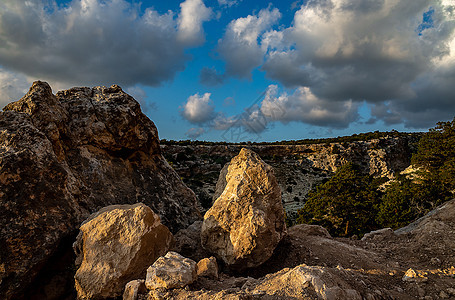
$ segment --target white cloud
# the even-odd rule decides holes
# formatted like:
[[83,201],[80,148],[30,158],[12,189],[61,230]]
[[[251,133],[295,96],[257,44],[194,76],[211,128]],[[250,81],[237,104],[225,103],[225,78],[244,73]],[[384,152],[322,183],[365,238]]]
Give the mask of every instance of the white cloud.
[[328,101],[317,97],[312,93],[308,87],[302,87],[298,88],[290,95],[284,92],[279,94],[277,85],[270,85],[264,99],[261,104],[261,112],[271,121],[278,121],[285,124],[294,121],[320,126],[328,126],[338,128],[347,128],[349,124],[358,120],[358,111],[359,105],[350,100],[337,102]]
[[198,93],[188,97],[187,102],[180,108],[182,109],[181,113],[184,118],[190,122],[194,124],[202,124],[212,120],[215,118],[214,105],[210,98],[211,94],[207,93],[201,96]]
[[[455,108],[453,89],[448,88],[455,72],[455,64],[449,62],[454,60],[455,3],[436,0],[336,0],[319,1],[310,0],[296,12],[292,26],[263,38],[263,47],[267,49],[262,67],[268,77],[281,83],[290,88],[296,88],[300,96],[310,93],[321,100],[318,105],[328,111],[333,111],[336,106],[366,101],[372,105],[374,116],[388,124],[401,122],[410,127],[427,127],[439,120],[450,117]],[[304,118],[312,124],[317,123],[313,118]],[[294,105],[298,102],[287,100],[286,105]],[[424,21],[424,13],[431,18]]]
[[187,0],[180,4],[181,10],[181,14],[179,15],[178,26],[178,40],[184,43],[191,44],[198,44],[204,42],[204,38],[203,34],[202,23],[211,19],[212,14],[212,10],[204,5],[203,0]]
[[226,75],[242,78],[251,78],[251,71],[262,63],[264,53],[258,42],[259,37],[274,24],[281,16],[279,9],[269,7],[260,11],[258,15],[250,15],[246,17],[237,19],[230,22],[226,30],[224,37],[218,42],[218,51],[220,55],[226,62]]
[[58,6],[52,1],[43,0],[29,1],[9,1],[0,1],[0,64],[4,69],[49,81],[53,85],[109,85],[115,83],[125,86],[140,84],[154,86],[173,78],[175,74],[185,68],[185,63],[189,58],[185,53],[186,48],[198,45],[204,38],[202,23],[209,19],[210,11],[200,0],[187,0],[181,4],[181,11],[178,17],[171,11],[161,14],[149,7],[142,13],[138,6],[123,0],[73,0],[65,6]]

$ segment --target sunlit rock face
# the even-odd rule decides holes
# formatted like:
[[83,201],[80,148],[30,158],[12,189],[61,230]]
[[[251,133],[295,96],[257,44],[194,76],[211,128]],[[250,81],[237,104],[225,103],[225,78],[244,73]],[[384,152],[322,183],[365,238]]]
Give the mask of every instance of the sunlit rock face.
[[94,299],[116,297],[122,295],[125,284],[132,280],[145,276],[147,267],[155,262],[157,258],[167,253],[174,238],[167,227],[161,224],[159,217],[146,205],[139,203],[134,205],[114,205],[106,207],[91,216],[81,225],[79,234],[75,243],[74,248],[77,254],[76,263],[78,269],[75,275],[75,285],[79,299]]
[[118,86],[86,88],[74,88],[54,94],[47,83],[37,81],[23,98],[6,106],[0,116],[0,298],[9,299],[20,293],[33,279],[66,236],[73,234],[83,220],[102,207],[114,204],[132,204],[141,202],[152,208],[160,217],[162,222],[173,232],[186,227],[200,218],[194,193],[183,184],[180,178],[161,155],[157,130],[153,122],[142,113],[139,104]]
[[226,184],[222,193],[209,210],[205,213],[201,234],[202,246],[230,266],[239,269],[254,267],[262,264],[271,256],[275,248],[286,232],[283,207],[281,201],[281,192],[271,167],[262,161],[258,155],[249,149],[242,149],[239,154],[231,160],[225,178]]

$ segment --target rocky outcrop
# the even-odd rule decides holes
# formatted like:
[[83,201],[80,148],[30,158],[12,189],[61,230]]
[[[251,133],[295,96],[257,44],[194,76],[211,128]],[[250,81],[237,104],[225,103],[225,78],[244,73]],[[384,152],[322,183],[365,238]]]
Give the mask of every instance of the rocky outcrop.
[[225,163],[229,162],[244,146],[255,152],[267,163],[272,166],[282,193],[283,204],[288,217],[293,218],[306,201],[308,192],[327,179],[340,167],[348,162],[356,163],[365,173],[378,177],[386,177],[391,178],[396,174],[402,171],[410,165],[411,156],[421,135],[418,133],[408,134],[384,136],[380,138],[355,141],[323,143],[319,141],[314,143],[281,145],[272,143],[244,144],[215,144],[209,145],[203,142],[193,141],[186,145],[182,142],[177,143],[167,142],[161,146],[164,155],[184,181],[197,195],[203,207],[208,209],[224,190],[215,185],[220,184],[219,175],[227,170]]
[[205,214],[201,234],[202,246],[229,265],[235,268],[248,268],[258,266],[268,259],[286,232],[286,227],[284,221],[284,213],[281,201],[281,193],[271,167],[263,162],[257,154],[247,149],[242,149],[239,154],[231,160],[226,176],[226,186],[222,194]]
[[28,93],[20,100],[6,106],[0,114],[0,214],[0,298],[7,299],[18,296],[43,267],[64,239],[75,232],[83,220],[102,207],[114,204],[130,204],[142,202],[159,214],[163,223],[173,232],[186,227],[200,217],[194,193],[185,186],[179,177],[162,157],[156,127],[141,111],[138,103],[117,86],[88,88],[75,88],[53,95],[50,86],[43,82],[35,82]]
[[76,263],[79,267],[75,275],[75,285],[79,299],[107,298],[120,296],[123,291],[123,286],[131,280],[144,277],[148,266],[154,263],[157,258],[167,253],[173,240],[172,235],[166,226],[162,225],[158,216],[146,205],[141,203],[133,205],[119,205],[109,206],[90,216],[82,225],[74,247],[77,254]]
[[172,251],[167,253],[163,258],[163,256],[157,259],[154,264],[147,269],[147,275],[145,283],[146,287],[151,290],[162,289],[182,288],[195,281],[197,277],[197,265],[195,261],[184,257],[177,253]]

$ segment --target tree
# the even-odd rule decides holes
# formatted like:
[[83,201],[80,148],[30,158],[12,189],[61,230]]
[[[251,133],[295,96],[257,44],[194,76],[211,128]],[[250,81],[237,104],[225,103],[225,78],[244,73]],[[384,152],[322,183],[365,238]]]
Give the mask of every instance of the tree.
[[406,225],[437,207],[437,206],[453,197],[453,192],[455,188],[455,119],[450,122],[440,122],[420,139],[417,151],[412,158],[412,164],[420,169],[412,180],[401,176],[387,188],[387,190],[381,201],[377,219],[378,223],[385,227],[399,228]]
[[422,179],[440,186],[445,192],[451,192],[455,190],[455,118],[450,122],[438,122],[436,127],[431,129],[428,133],[423,136],[419,143],[417,153],[413,156],[412,161],[413,165],[421,168],[422,172],[419,174]]
[[376,215],[379,203],[380,196],[377,190],[377,182],[370,176],[362,174],[358,166],[348,163],[341,167],[330,180],[319,186],[316,190],[309,193],[307,201],[302,209],[298,213],[299,215],[297,219],[297,223],[317,224],[323,226],[328,229],[331,234],[335,236],[350,236],[354,234],[362,234],[378,228],[376,221]]

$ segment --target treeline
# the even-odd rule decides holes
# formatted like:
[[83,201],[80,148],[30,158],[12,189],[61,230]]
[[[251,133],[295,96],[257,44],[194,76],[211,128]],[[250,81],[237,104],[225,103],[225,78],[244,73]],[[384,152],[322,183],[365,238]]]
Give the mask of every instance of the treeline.
[[350,163],[340,168],[329,181],[321,185],[309,193],[307,201],[302,209],[298,211],[297,223],[317,224],[326,227],[333,236],[349,236],[356,235],[360,236],[367,232],[381,228],[388,227],[396,229],[404,226],[427,213],[446,201],[454,197],[455,185],[455,119],[450,122],[440,122],[420,139],[417,151],[412,158],[412,164],[416,171],[411,175],[400,175],[391,183],[385,184],[387,180],[362,174],[359,167]]
[[223,141],[221,142],[216,142],[193,140],[178,140],[180,141],[163,139],[159,142],[163,145],[176,145],[185,146],[192,145],[190,146],[204,145],[208,146],[223,145],[299,145],[318,144],[341,143],[345,142],[368,141],[374,139],[409,136],[410,135],[416,135],[420,136],[423,133],[412,133],[400,132],[394,130],[383,132],[377,131],[365,133],[354,134],[350,136],[346,136],[330,138],[307,139],[295,140],[287,140],[271,142],[251,142],[231,143]]

